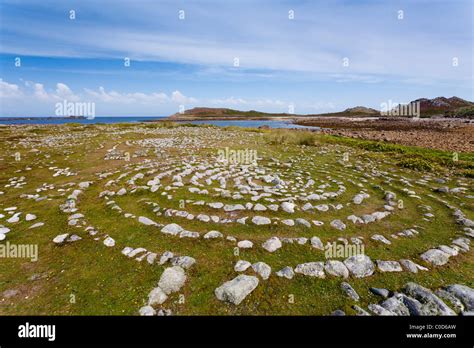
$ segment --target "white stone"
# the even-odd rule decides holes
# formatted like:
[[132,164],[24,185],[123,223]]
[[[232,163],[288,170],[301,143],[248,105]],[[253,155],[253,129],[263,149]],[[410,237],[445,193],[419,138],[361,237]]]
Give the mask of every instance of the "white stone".
[[200,234],[198,232],[194,232],[185,230],[179,233],[179,235],[180,238],[199,238],[200,236]]
[[11,231],[10,230],[10,229],[5,227],[0,227],[0,234],[6,234]]
[[180,257],[175,257],[171,259],[171,262],[173,266],[178,266],[184,269],[188,269],[197,262],[196,261],[194,258],[193,258],[189,256],[178,256]]
[[143,253],[147,251],[145,248],[140,247],[135,249],[134,249],[127,254],[127,256],[131,258],[137,256],[139,254]]
[[22,213],[17,213],[15,214],[6,221],[9,223],[15,223],[19,222],[19,215]]
[[142,316],[154,316],[156,313],[155,309],[152,308],[154,307],[148,306],[144,306],[140,308],[139,313]]
[[125,247],[121,252],[122,254],[126,256],[131,252],[133,251],[133,248],[129,247]]
[[277,237],[272,237],[263,243],[262,246],[264,249],[270,252],[273,252],[282,247],[282,244],[279,238]]
[[61,234],[56,236],[53,240],[53,242],[57,244],[61,244],[65,242],[66,238],[70,235],[67,233],[63,234]]
[[165,226],[161,229],[161,232],[167,234],[176,235],[179,233],[183,232],[184,230],[180,225],[173,223],[172,223]]
[[165,251],[161,256],[160,259],[159,264],[162,265],[174,257],[174,255],[173,253],[169,251]]
[[25,219],[27,221],[31,221],[36,219],[37,217],[36,215],[32,214],[26,214]]
[[187,277],[182,267],[176,266],[166,268],[160,278],[158,285],[163,291],[164,293],[168,295],[172,293],[180,290],[185,283]]
[[204,235],[204,239],[210,239],[223,238],[223,234],[221,232],[215,231],[209,231]]
[[373,263],[369,257],[365,255],[355,255],[348,258],[344,261],[345,266],[347,267],[351,274],[358,278],[366,277],[372,275],[375,269],[375,267]]
[[327,260],[325,264],[325,272],[329,274],[335,276],[346,278],[349,276],[349,272],[347,268],[344,264],[343,262],[336,260]]
[[391,243],[391,241],[390,241],[385,237],[382,235],[376,234],[371,237],[372,241],[373,240],[379,241],[385,244],[390,245]]
[[288,213],[294,213],[295,205],[294,203],[288,202],[282,202],[281,205],[282,210]]
[[310,239],[311,245],[312,247],[317,249],[324,250],[324,247],[322,242],[319,237],[314,236]]
[[257,262],[252,265],[252,269],[261,276],[264,280],[268,279],[271,273],[271,267],[267,264],[263,262]]
[[335,228],[339,230],[345,230],[346,228],[346,226],[341,220],[337,219],[332,221],[331,220],[331,224],[330,222],[331,227]]
[[150,219],[146,217],[140,216],[138,219],[139,222],[145,225],[157,225],[156,222],[155,222]]
[[215,289],[215,295],[219,300],[229,302],[237,305],[241,303],[258,285],[259,281],[257,277],[244,275],[240,275],[230,281],[226,282],[221,286]]
[[437,249],[430,249],[424,253],[420,256],[423,260],[437,266],[440,266],[446,264],[449,260],[449,255],[442,251]]
[[294,272],[308,276],[321,278],[325,278],[324,269],[324,263],[322,262],[307,262],[309,263],[298,264],[295,269]]
[[281,270],[277,272],[276,273],[277,276],[282,277],[289,279],[292,279],[294,276],[294,272],[292,268],[288,266],[286,267],[285,267]]
[[152,264],[154,263],[157,256],[157,254],[155,253],[152,253],[148,254],[146,258],[147,262],[147,263]]
[[403,270],[399,262],[395,261],[390,261],[376,260],[377,265],[378,269],[382,272],[400,272]]
[[246,222],[246,219],[249,217],[242,217],[244,218],[240,218],[236,220],[237,223],[244,224],[245,226]]
[[257,225],[266,225],[271,223],[271,220],[269,218],[260,216],[255,216],[252,218],[252,222]]
[[248,269],[251,265],[251,263],[247,261],[243,260],[240,260],[235,264],[234,269],[236,272],[242,272]]
[[112,247],[115,246],[115,240],[113,238],[109,237],[107,237],[103,242],[104,245],[108,247]]
[[242,240],[244,241],[239,241],[237,244],[238,247],[244,249],[248,249],[253,247],[253,242],[252,242],[248,240]]
[[167,295],[160,287],[156,287],[149,293],[148,298],[148,305],[150,306],[154,306],[159,305],[163,303],[167,300],[168,296]]

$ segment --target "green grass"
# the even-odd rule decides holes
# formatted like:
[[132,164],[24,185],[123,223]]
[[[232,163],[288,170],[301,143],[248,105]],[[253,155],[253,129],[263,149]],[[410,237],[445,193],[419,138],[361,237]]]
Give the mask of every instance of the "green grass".
[[[258,246],[271,236],[290,237],[320,237],[324,243],[335,241],[339,237],[361,236],[365,238],[365,251],[372,259],[393,260],[408,258],[420,263],[419,254],[441,244],[449,244],[453,237],[460,235],[460,228],[454,222],[452,212],[439,201],[428,196],[432,194],[461,208],[469,218],[474,218],[474,203],[470,200],[433,192],[428,186],[417,185],[413,188],[423,201],[412,199],[403,191],[404,185],[397,179],[404,177],[414,182],[427,175],[450,177],[446,185],[453,189],[464,182],[468,194],[474,195],[472,181],[466,173],[472,173],[474,154],[459,154],[459,162],[452,162],[452,153],[323,135],[302,131],[274,130],[248,130],[236,128],[190,127],[179,124],[134,124],[40,127],[25,132],[18,128],[0,131],[0,192],[0,209],[16,205],[19,211],[34,213],[46,226],[29,231],[30,223],[23,221],[14,225],[6,241],[17,244],[38,244],[39,259],[36,263],[23,259],[0,259],[0,293],[9,289],[19,289],[20,295],[0,302],[0,315],[44,314],[71,315],[136,315],[139,308],[145,304],[148,292],[156,286],[164,267],[131,260],[119,253],[125,246],[144,247],[153,252],[161,253],[167,250],[194,257],[198,263],[187,272],[188,280],[180,293],[171,295],[164,306],[181,315],[326,315],[339,308],[353,315],[352,304],[340,289],[341,279],[328,276],[326,280],[297,276],[291,280],[275,277],[274,272],[286,266],[295,266],[299,263],[325,260],[324,253],[307,245],[287,244],[273,254],[265,251]],[[270,165],[272,157],[292,167],[277,167],[282,177],[293,179],[309,176],[316,179],[316,187],[327,180],[328,175],[345,183],[347,190],[338,198],[316,203],[344,203],[343,209],[336,211],[290,214],[281,211],[257,213],[268,217],[317,219],[326,223],[320,227],[257,226],[252,225],[203,223],[155,215],[145,201],[154,201],[164,208],[182,209],[179,204],[180,200],[203,200],[227,203],[244,203],[248,201],[191,194],[186,187],[177,189],[170,200],[158,193],[143,191],[112,198],[124,211],[148,217],[160,223],[176,222],[190,231],[205,232],[214,229],[240,239],[251,239],[257,247],[236,253],[231,242],[182,239],[162,234],[157,227],[143,225],[110,209],[98,195],[105,189],[116,190],[127,186],[126,181],[139,171],[146,175],[136,183],[141,186],[173,162],[152,157],[134,158],[129,162],[103,160],[106,150],[119,143],[119,149],[132,152],[140,147],[134,143],[127,147],[124,142],[148,138],[173,137],[180,138],[198,129],[212,134],[210,145],[195,150],[172,148],[167,150],[168,155],[177,162],[191,155],[209,159],[222,147],[257,149],[262,165]],[[407,281],[413,281],[433,289],[453,283],[474,286],[473,251],[456,256],[445,266],[431,268],[429,272],[388,274],[377,273],[372,277],[348,280],[361,296],[360,307],[380,300],[369,292],[369,287],[382,287],[399,291]],[[273,273],[269,280],[261,280],[257,289],[238,306],[219,302],[214,295],[215,288],[236,276],[233,267],[238,259],[267,262],[272,268]],[[115,239],[116,247],[108,248],[80,229],[67,225],[67,216],[57,208],[76,187],[67,185],[89,180],[95,182],[78,200],[79,209],[86,217],[87,223]],[[383,189],[391,189],[404,203],[404,207],[380,222],[361,226],[348,223],[346,231],[337,231],[328,225],[335,218],[345,219],[350,214],[360,215],[383,209]],[[386,237],[417,224],[421,235],[413,238],[400,238],[388,246],[369,239],[372,234],[379,233]],[[63,150],[40,142],[45,137],[59,134],[81,137],[76,144],[71,138],[63,144],[73,153],[65,154]],[[81,241],[61,246],[54,245],[51,240],[60,233],[76,233],[83,237]],[[362,205],[347,204],[362,187],[348,183],[348,178],[363,185],[371,197]],[[40,202],[19,198],[23,194],[33,194],[43,183],[54,184],[54,189],[38,193],[50,197]],[[97,173],[118,171],[130,173],[119,183],[104,188],[105,183],[121,175],[116,173],[103,180],[98,180]],[[185,209],[195,215],[201,213],[225,216],[222,212],[208,207],[186,204]],[[374,168],[396,178],[388,185],[384,176],[373,176],[369,183],[363,183],[362,178]],[[68,167],[79,175],[52,177],[50,166]],[[436,217],[432,222],[422,221],[420,204],[430,204]],[[25,176],[27,183],[22,189],[5,188],[9,178]],[[136,171],[145,159],[161,161],[153,173],[147,173],[148,168]],[[29,152],[29,148],[18,148],[18,143],[31,137],[40,153]],[[16,163],[11,156],[17,151],[22,152],[22,160]],[[28,280],[33,274],[41,274],[45,277],[34,281]],[[340,163],[344,153],[349,153],[349,161]],[[332,182],[327,191],[337,191],[337,185]],[[162,179],[164,186],[170,183],[170,178]],[[185,303],[178,301],[180,294],[185,296]],[[253,215],[240,213],[235,216]],[[76,301],[71,303],[72,294]]]

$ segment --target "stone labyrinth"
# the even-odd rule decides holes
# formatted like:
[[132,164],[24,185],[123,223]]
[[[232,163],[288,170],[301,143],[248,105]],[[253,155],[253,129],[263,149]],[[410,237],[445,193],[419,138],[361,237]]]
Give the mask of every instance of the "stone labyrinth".
[[[99,243],[103,253],[113,253],[127,262],[159,270],[159,277],[143,286],[146,290],[131,312],[142,315],[200,314],[284,314],[288,313],[352,315],[452,315],[474,311],[474,300],[471,240],[474,236],[472,179],[442,173],[418,172],[396,166],[391,158],[354,148],[323,142],[314,146],[270,144],[265,133],[201,127],[179,127],[169,128],[135,125],[127,127],[103,126],[83,127],[73,132],[61,126],[17,139],[20,128],[10,127],[7,133],[14,138],[5,142],[7,154],[3,156],[2,166],[13,170],[2,176],[0,242],[14,241],[21,228],[48,236],[47,248],[74,260],[73,248],[87,241]],[[218,155],[218,149],[257,150],[256,162],[238,163]],[[46,201],[53,201],[64,224],[53,224],[50,216],[35,207]],[[48,173],[36,183],[35,170]]]

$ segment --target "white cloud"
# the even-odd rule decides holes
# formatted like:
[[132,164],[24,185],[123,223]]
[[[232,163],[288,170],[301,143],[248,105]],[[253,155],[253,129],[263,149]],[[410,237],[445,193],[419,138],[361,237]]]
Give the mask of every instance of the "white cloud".
[[247,103],[248,102],[244,99],[240,98],[235,98],[232,96],[233,97],[222,99],[213,99],[209,102],[212,104],[219,105],[246,105]]
[[34,82],[30,81],[26,81],[25,84],[26,87],[32,90],[31,97],[41,101],[48,102],[55,102],[65,100],[74,102],[78,101],[82,98],[73,92],[66,84],[60,82],[56,84],[56,90],[49,92],[47,91],[42,83]]
[[197,101],[197,99],[191,97],[187,97],[182,94],[181,92],[176,90],[177,91],[172,92],[171,99],[173,102],[181,104],[187,104],[196,103]]
[[[2,100],[2,110],[3,116],[8,115],[16,116],[21,115],[41,116],[48,115],[54,115],[54,105],[65,100],[69,102],[94,102],[101,116],[130,115],[168,115],[178,110],[178,105],[184,104],[188,107],[194,107],[199,100],[190,96],[186,96],[183,92],[176,90],[168,94],[160,91],[147,93],[141,92],[120,92],[113,90],[109,90],[102,86],[95,88],[85,88],[81,91],[76,92],[63,82],[56,83],[54,88],[49,88],[42,83],[34,81],[26,81],[18,85],[4,81],[0,78],[0,96]],[[23,97],[21,104],[15,101],[14,97]]]
[[89,89],[85,89],[87,95],[99,101],[107,103],[123,103],[128,104],[132,103],[151,104],[176,103],[183,104],[189,104],[196,103],[198,100],[192,97],[188,97],[184,95],[179,91],[173,91],[170,97],[166,93],[160,92],[155,92],[147,94],[142,92],[122,93],[115,91],[106,91],[104,87],[101,86],[97,91]]
[[19,88],[19,86],[15,84],[11,84],[0,79],[0,97],[3,98],[17,98],[23,96],[23,94]]
[[50,97],[44,88],[44,85],[39,83],[35,83],[33,84],[34,92],[33,94],[36,98],[47,101]]
[[74,94],[72,91],[66,84],[62,83],[57,83],[56,87],[56,93],[54,97],[59,99],[71,101],[79,101],[80,97]]
[[258,107],[278,107],[287,106],[292,103],[276,99],[263,98],[259,99],[251,99],[237,98],[232,96],[232,97],[220,99],[211,99],[209,102],[214,105],[229,106],[235,106]]

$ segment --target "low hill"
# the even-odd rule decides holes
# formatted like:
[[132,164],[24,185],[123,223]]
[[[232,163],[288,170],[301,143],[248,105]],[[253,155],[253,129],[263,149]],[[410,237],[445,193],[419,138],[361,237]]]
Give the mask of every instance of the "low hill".
[[[381,115],[380,111],[372,108],[361,106],[348,108],[343,111],[328,113],[303,115],[301,114],[279,113],[269,113],[252,110],[246,111],[224,108],[197,107],[187,110],[182,113],[175,113],[168,118],[174,120],[220,120],[224,119],[228,120],[247,119],[261,119],[284,118],[292,119],[304,117],[376,117]],[[425,98],[413,100],[410,104],[415,103],[419,103],[420,107],[420,115],[423,117],[440,116],[470,118],[474,118],[474,103],[454,96],[450,98],[440,97],[431,99]]]
[[[438,97],[431,99],[426,98],[422,98],[414,100],[408,103],[414,105],[418,103],[419,107],[420,115],[423,117],[440,116],[457,117],[453,115],[459,114],[457,110],[461,110],[466,108],[470,108],[474,107],[474,103],[463,99],[458,97],[454,96],[450,98],[442,97]],[[459,113],[463,118],[464,112]]]
[[420,102],[420,111],[422,115],[443,114],[447,111],[453,111],[456,109],[463,107],[474,106],[474,103],[468,101],[458,97],[454,96],[450,98],[443,97],[439,97],[431,99],[423,98],[415,100],[412,103]]
[[321,114],[312,114],[308,115],[284,113],[269,113],[252,110],[248,111],[243,111],[226,108],[218,108],[198,107],[184,111],[183,113],[176,113],[170,116],[169,119],[176,120],[197,120],[220,119],[259,119],[282,118],[293,118],[319,116],[359,117],[367,117],[380,115],[380,112],[374,109],[361,106],[355,106],[357,107],[349,108],[340,112]]
[[348,108],[343,111],[330,113],[316,114],[306,115],[309,117],[317,117],[321,116],[334,117],[375,117],[380,116],[380,111],[379,111],[375,109],[362,106],[355,106],[357,107]]
[[182,120],[205,119],[243,119],[241,118],[250,119],[260,119],[280,117],[293,117],[298,116],[293,114],[285,113],[269,113],[261,112],[253,110],[247,111],[243,111],[226,108],[215,108],[201,107],[197,107],[185,111],[182,113],[176,113],[170,116],[169,119]]

